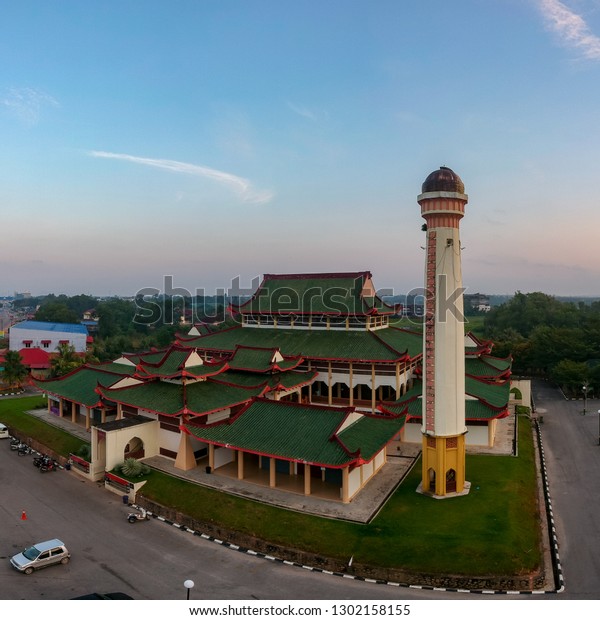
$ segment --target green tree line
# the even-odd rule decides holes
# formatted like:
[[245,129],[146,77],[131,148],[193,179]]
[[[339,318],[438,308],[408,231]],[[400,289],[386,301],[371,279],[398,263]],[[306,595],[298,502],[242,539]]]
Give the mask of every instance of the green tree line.
[[560,386],[568,396],[582,396],[582,386],[587,383],[594,394],[600,394],[600,302],[586,303],[564,302],[542,292],[526,293],[517,292],[511,300],[491,310],[486,316],[484,322],[484,335],[495,343],[494,353],[499,356],[513,355],[513,374],[528,375],[548,378]]

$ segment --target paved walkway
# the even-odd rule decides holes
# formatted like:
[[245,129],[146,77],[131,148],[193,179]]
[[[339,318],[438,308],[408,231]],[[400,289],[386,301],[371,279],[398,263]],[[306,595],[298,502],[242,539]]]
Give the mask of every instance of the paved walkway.
[[[344,504],[340,501],[328,500],[264,486],[218,474],[207,474],[204,467],[198,467],[189,471],[182,471],[175,468],[172,460],[159,456],[148,457],[142,460],[149,466],[173,476],[210,488],[255,501],[297,511],[325,517],[363,523],[369,522],[373,519],[413,466],[421,451],[420,446],[412,444],[402,444],[402,449],[399,455],[389,456],[388,461],[378,473],[350,503]],[[482,447],[468,447],[466,451],[470,454],[510,454],[512,450],[512,442],[514,434],[514,415],[498,421],[496,444],[493,449]],[[70,418],[61,418],[43,409],[29,411],[28,413],[64,430],[85,441],[90,441],[90,434],[85,428],[71,423]]]

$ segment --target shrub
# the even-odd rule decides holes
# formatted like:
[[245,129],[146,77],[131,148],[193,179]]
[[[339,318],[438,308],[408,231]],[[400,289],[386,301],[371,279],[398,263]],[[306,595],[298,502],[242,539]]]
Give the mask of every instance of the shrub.
[[142,474],[143,464],[137,460],[133,458],[127,458],[120,467],[122,473],[127,476],[134,477],[140,476]]

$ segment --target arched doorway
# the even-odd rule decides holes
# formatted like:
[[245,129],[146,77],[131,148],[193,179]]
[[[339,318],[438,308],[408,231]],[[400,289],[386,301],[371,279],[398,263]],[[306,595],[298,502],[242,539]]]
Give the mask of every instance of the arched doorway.
[[456,471],[453,469],[449,469],[446,474],[446,492],[448,493],[452,492],[456,492],[457,485],[456,484]]
[[126,445],[124,449],[124,459],[131,458],[139,459],[144,458],[145,454],[144,449],[144,444],[142,440],[138,437],[132,437]]
[[433,468],[429,468],[428,472],[429,486],[429,492],[435,493],[436,489],[436,473],[434,469]]

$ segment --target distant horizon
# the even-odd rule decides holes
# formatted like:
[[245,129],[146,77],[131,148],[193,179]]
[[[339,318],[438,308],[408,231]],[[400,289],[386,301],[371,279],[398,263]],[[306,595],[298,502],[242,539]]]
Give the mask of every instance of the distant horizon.
[[[495,292],[491,293],[484,290],[478,290],[474,292],[466,290],[464,294],[468,295],[481,294],[490,297],[512,297],[519,293],[526,294],[541,293],[553,297],[563,299],[573,298],[576,299],[600,299],[600,293],[583,295],[575,294],[571,295],[567,294],[555,294],[540,290],[525,291],[517,290],[511,293],[501,293]],[[75,297],[79,295],[85,295],[96,299],[107,298],[114,298],[133,299],[144,289],[140,289],[134,293],[97,294],[86,292],[71,293],[57,292],[52,292],[35,294],[31,293],[29,297],[34,298],[46,297],[52,295],[58,297],[62,295],[69,297]],[[402,297],[416,293],[398,293],[388,294],[384,292],[390,289],[382,289],[384,294],[380,294],[379,290],[375,291],[377,295],[384,298],[397,297]],[[23,299],[29,298],[17,298],[14,294],[0,295],[0,301]],[[252,292],[245,291],[240,294],[230,294],[224,293],[229,297],[235,297],[251,295]],[[209,297],[213,297],[222,295],[222,293],[208,291],[205,288],[206,292],[204,296]],[[28,294],[29,296],[29,291],[18,291],[19,295]],[[195,297],[196,295],[185,295],[185,297]],[[168,296],[173,297],[181,296],[176,294]],[[160,291],[157,295],[162,295],[165,293]]]

